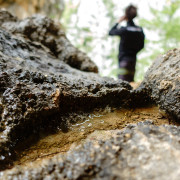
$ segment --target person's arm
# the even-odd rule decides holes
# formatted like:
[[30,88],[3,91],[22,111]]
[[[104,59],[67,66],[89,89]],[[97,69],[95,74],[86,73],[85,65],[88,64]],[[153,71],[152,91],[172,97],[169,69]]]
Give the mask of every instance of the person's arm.
[[117,35],[121,36],[124,30],[124,28],[118,28],[120,29],[117,28],[119,23],[123,22],[122,21],[126,20],[126,18],[127,17],[123,16],[119,19],[118,23],[117,23],[113,26],[109,32],[109,35],[113,35],[111,36],[116,35]]
[[120,35],[121,34],[120,29],[117,28],[118,24],[117,22],[111,29],[109,32],[109,35],[113,35],[111,36],[116,35]]

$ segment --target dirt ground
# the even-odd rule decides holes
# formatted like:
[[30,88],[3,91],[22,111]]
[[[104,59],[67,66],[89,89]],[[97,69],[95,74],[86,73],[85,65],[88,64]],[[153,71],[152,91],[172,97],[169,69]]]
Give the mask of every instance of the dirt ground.
[[51,157],[58,153],[64,154],[73,146],[81,144],[90,134],[96,131],[97,137],[99,131],[108,130],[122,129],[129,124],[133,124],[142,121],[148,120],[152,120],[155,125],[170,124],[179,125],[175,122],[174,122],[166,117],[164,115],[161,111],[159,111],[158,107],[150,107],[146,108],[142,108],[127,110],[128,109],[115,110],[112,112],[99,114],[101,113],[95,113],[88,116],[86,120],[78,123],[74,124],[70,127],[68,132],[64,133],[60,131],[55,134],[42,134],[40,139],[36,140],[33,145],[29,146],[31,140],[27,141],[27,142],[20,145],[16,148],[17,154],[17,159],[14,163],[14,165],[25,165],[29,162],[34,162],[34,161],[38,162],[42,161],[42,159]]

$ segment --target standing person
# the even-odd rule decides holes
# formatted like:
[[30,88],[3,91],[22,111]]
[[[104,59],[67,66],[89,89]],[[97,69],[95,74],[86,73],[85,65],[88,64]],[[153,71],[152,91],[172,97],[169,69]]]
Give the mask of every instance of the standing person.
[[[134,5],[129,5],[125,10],[125,15],[120,18],[118,22],[112,28],[109,33],[109,35],[114,36],[114,35],[122,37],[121,38],[119,46],[119,53],[118,57],[119,63],[119,69],[118,78],[130,82],[134,81],[135,68],[136,62],[136,56],[139,51],[144,47],[144,38],[145,38],[142,27],[136,26],[133,20],[137,15],[137,9]],[[119,25],[123,20],[127,21],[127,26],[119,28]]]

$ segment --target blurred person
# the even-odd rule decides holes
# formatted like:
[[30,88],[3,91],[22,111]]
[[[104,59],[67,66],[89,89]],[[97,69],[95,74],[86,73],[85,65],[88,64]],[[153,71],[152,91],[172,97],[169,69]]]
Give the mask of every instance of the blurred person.
[[[121,40],[120,41],[119,48],[119,52],[118,56],[119,64],[118,78],[126,81],[130,82],[134,81],[135,70],[136,62],[136,56],[139,51],[144,48],[144,42],[145,36],[142,27],[137,26],[133,21],[133,20],[137,15],[137,9],[134,5],[129,5],[125,10],[125,15],[120,18],[118,22],[112,28],[109,32],[109,35],[114,36],[120,36]],[[119,28],[119,26],[122,21],[127,21],[127,25],[125,27],[121,26]]]

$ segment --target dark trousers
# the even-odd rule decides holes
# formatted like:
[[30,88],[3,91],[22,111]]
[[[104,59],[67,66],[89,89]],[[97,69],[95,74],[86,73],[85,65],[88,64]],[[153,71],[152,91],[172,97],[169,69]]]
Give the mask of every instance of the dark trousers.
[[119,60],[119,69],[118,78],[126,81],[130,82],[134,81],[135,70],[136,62],[136,58],[134,57],[125,57]]

